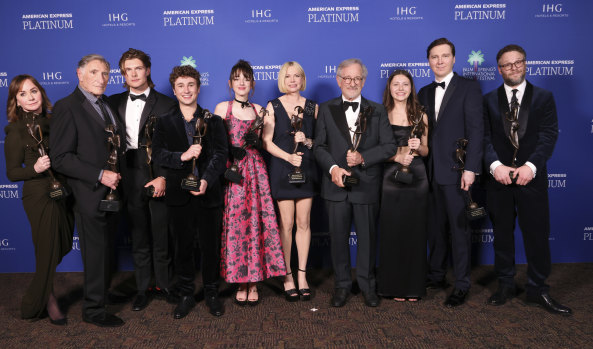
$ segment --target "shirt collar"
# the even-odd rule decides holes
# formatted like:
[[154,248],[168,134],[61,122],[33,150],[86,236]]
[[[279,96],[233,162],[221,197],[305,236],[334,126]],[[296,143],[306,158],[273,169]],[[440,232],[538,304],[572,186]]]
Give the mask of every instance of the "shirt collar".
[[[92,103],[94,104],[97,102],[98,98],[98,97],[91,93],[87,91],[79,85],[78,86],[79,90],[81,91],[86,98],[88,100]],[[102,95],[101,96],[102,98]]]
[[441,81],[438,81],[435,77],[435,81],[440,83],[444,81],[445,82],[445,86],[448,87],[450,83],[451,79],[452,79],[454,74],[452,70],[451,72],[444,77]]
[[522,83],[515,87],[511,87],[509,86],[505,83],[504,85],[505,91],[507,94],[507,95],[511,95],[513,89],[517,89],[519,94],[522,95],[524,92],[526,88],[527,81],[525,79]]
[[342,96],[342,101],[345,102],[347,101],[350,102],[358,102],[359,104],[360,105],[362,97],[360,94],[358,97],[351,101],[348,101],[349,100],[345,98],[343,94]]
[[138,95],[144,94],[147,98],[149,96],[151,89],[149,86],[147,89],[140,93],[138,93],[140,94],[134,93],[130,91],[129,94]]

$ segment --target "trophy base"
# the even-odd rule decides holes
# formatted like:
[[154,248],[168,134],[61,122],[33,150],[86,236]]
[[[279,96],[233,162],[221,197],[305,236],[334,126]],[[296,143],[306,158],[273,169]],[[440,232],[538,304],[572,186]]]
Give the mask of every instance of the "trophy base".
[[407,184],[411,184],[413,181],[413,174],[409,172],[405,172],[400,170],[397,170],[394,175],[394,177],[395,181],[400,183]]
[[514,177],[514,171],[510,171],[509,174],[510,177],[512,182],[511,184],[515,185],[517,180],[517,177]]
[[349,187],[358,185],[359,183],[359,178],[352,176],[343,175],[342,180],[345,187]]
[[227,169],[224,174],[224,177],[228,180],[234,183],[239,184],[240,184],[243,179],[243,176],[239,173],[230,169]]
[[99,210],[105,212],[116,212],[120,211],[120,201],[116,200],[101,200],[100,204],[99,205]]
[[487,215],[485,210],[484,207],[477,207],[471,208],[473,207],[468,207],[466,210],[466,215],[469,220],[475,220],[483,218]]
[[62,199],[66,197],[70,194],[64,187],[62,187],[55,189],[51,189],[49,192],[49,197],[52,199],[57,201]]
[[304,184],[306,181],[306,177],[304,173],[301,172],[297,173],[296,172],[288,174],[288,182],[291,184]]
[[199,182],[196,180],[186,178],[184,179],[183,179],[181,183],[181,187],[183,190],[194,191],[199,191]]
[[154,197],[155,190],[154,186],[151,185],[151,186],[145,188],[145,194],[149,197]]

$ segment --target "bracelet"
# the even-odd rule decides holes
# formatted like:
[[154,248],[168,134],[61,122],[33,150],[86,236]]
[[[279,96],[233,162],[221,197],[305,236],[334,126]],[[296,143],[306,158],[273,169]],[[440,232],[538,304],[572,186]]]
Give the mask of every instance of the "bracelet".
[[312,139],[308,138],[306,138],[305,142],[303,142],[305,146],[309,149],[311,149],[312,148],[314,143]]

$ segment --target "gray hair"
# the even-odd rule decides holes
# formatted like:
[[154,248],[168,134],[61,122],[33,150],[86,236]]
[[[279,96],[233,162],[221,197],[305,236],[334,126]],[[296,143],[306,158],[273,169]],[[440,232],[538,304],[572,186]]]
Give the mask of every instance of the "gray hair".
[[108,70],[110,70],[110,65],[108,61],[101,55],[97,54],[89,54],[85,56],[81,58],[81,59],[78,63],[78,69],[84,69],[88,63],[95,60],[99,60],[107,66]]
[[357,64],[361,66],[362,70],[363,79],[364,79],[368,76],[368,72],[367,67],[363,64],[361,60],[357,58],[351,58],[343,61],[338,65],[337,70],[337,75],[341,77],[341,71],[345,68],[350,66],[354,64]]

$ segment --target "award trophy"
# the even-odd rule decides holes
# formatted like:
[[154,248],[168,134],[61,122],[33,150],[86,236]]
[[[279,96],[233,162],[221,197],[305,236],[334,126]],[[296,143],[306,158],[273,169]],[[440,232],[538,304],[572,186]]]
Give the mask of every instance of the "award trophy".
[[[291,133],[292,135],[296,135],[296,133],[301,131],[303,123],[303,118],[299,117],[299,114],[303,114],[304,110],[302,107],[298,106],[294,108],[298,113],[291,116],[291,125],[293,129]],[[291,184],[302,184],[306,182],[306,177],[302,170],[299,166],[295,166],[294,171],[288,174],[288,182]],[[301,142],[295,142],[294,147],[293,154],[297,154],[297,149]]]
[[[59,200],[66,197],[70,194],[68,190],[56,179],[54,174],[50,167],[46,170],[50,177],[49,193],[49,197],[54,200]],[[47,155],[47,150],[43,142],[43,135],[41,129],[39,125],[35,123],[35,116],[33,116],[33,121],[31,124],[27,124],[27,130],[30,136],[35,140],[37,149],[41,157]]]
[[[358,147],[359,147],[362,135],[366,130],[367,122],[367,117],[372,114],[374,108],[370,107],[363,108],[361,105],[361,109],[355,123],[355,128],[353,137],[352,146],[350,150],[352,152],[356,152]],[[342,180],[345,187],[349,187],[354,186],[359,184],[359,178],[355,176],[351,175],[343,175]]]
[[[151,115],[148,119],[144,129],[145,139],[145,144],[141,144],[140,147],[146,148],[146,162],[148,170],[149,181],[152,181],[154,178],[152,167],[152,137],[154,133],[154,129],[157,119],[155,115]],[[153,197],[155,190],[154,186],[150,186],[145,188],[145,192],[148,197]]]
[[[405,184],[411,184],[413,180],[413,175],[410,171],[409,166],[403,164],[400,169],[395,171],[394,175],[395,181]],[[411,131],[410,138],[421,138],[421,133],[419,134],[418,126],[422,120],[422,113],[418,113],[421,114],[413,119],[413,127]],[[414,150],[410,149],[408,155],[413,155]]]
[[[467,192],[468,203],[466,209],[466,215],[469,220],[474,220],[482,218],[486,216],[486,212],[483,207],[479,207],[477,203],[472,200],[471,193],[471,187]],[[456,160],[460,166],[453,169],[460,171],[461,175],[464,170],[465,164],[466,148],[469,140],[461,138],[457,140],[457,145],[458,147],[455,152],[456,156]]]
[[[519,137],[518,133],[519,127],[518,116],[519,106],[520,106],[517,100],[513,100],[510,105],[510,111],[507,111],[505,114],[506,121],[510,122],[509,139],[513,147],[515,148],[511,164],[511,167],[515,169],[519,166],[516,165],[516,159],[519,148]],[[512,184],[516,184],[517,179],[514,175],[514,171],[510,171],[509,175],[512,181]]]
[[[202,115],[204,117],[196,119],[195,130],[193,137],[193,144],[202,144],[202,140],[205,135],[207,130],[207,126],[206,119],[211,117],[213,115],[206,109],[204,109]],[[181,188],[185,190],[192,191],[199,191],[200,184],[199,179],[195,174],[197,158],[192,158],[192,171],[182,180],[181,184]]]
[[[120,136],[116,132],[115,128],[113,124],[109,124],[104,130],[108,133],[107,144],[108,144],[109,156],[107,163],[108,170],[115,172],[117,172],[118,150],[120,146]],[[120,209],[120,202],[117,194],[117,190],[111,189],[110,188],[110,192],[106,195],[105,199],[101,200],[99,204],[99,210],[106,212],[118,212]]]
[[[258,135],[258,131],[263,128],[264,122],[264,116],[268,114],[268,111],[262,107],[259,112],[251,126],[245,134],[243,139],[243,143],[240,148],[244,154],[244,151],[248,145],[245,139],[248,134],[254,134]],[[233,164],[224,172],[224,177],[231,182],[239,184],[243,180],[243,176],[239,173],[239,169],[238,162],[244,158],[244,156],[239,159],[235,156],[233,160]]]

